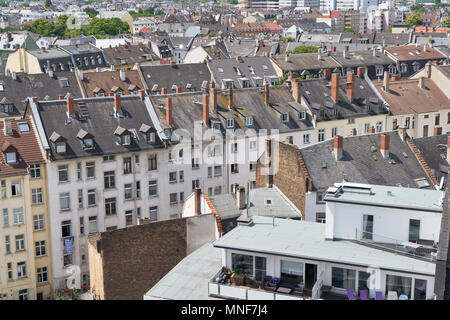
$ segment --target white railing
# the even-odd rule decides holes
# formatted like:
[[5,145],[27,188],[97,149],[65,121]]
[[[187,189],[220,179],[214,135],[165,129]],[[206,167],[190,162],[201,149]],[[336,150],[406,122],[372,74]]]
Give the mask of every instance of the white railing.
[[316,283],[315,284],[312,289],[312,299],[315,300],[320,299],[321,295],[321,289],[323,285],[323,282],[324,272],[322,269],[322,271],[317,279]]

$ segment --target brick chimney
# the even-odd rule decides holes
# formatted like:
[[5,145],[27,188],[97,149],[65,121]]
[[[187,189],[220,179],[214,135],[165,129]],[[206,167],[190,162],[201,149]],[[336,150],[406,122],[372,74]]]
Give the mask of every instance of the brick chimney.
[[181,93],[181,87],[177,86],[176,89],[176,93]]
[[197,187],[194,190],[194,212],[196,215],[200,215],[201,213],[201,189]]
[[161,93],[162,95],[167,94],[167,88],[161,88]]
[[442,127],[435,127],[434,130],[434,136],[442,135]]
[[339,100],[339,74],[337,73],[333,73],[332,75],[331,94],[332,99],[337,103]]
[[361,78],[365,77],[364,76],[365,68],[363,67],[358,67],[357,70],[357,75]]
[[384,71],[383,85],[383,89],[386,93],[387,92],[389,91],[389,73],[388,71]]
[[396,81],[400,80],[401,77],[400,74],[396,74],[392,75],[391,79],[392,81]]
[[295,77],[292,81],[292,94],[295,101],[300,103],[301,99],[300,90],[300,85],[297,79]]
[[169,126],[171,126],[173,125],[172,118],[172,99],[171,97],[167,97],[166,100],[166,120]]
[[58,100],[64,100],[64,96],[63,95],[59,95],[58,98]]
[[207,93],[203,93],[203,122],[205,126],[209,127],[210,123],[209,122],[209,97]]
[[424,77],[420,77],[418,81],[418,84],[419,88],[424,89],[425,87],[425,79]]
[[233,94],[232,87],[229,87],[228,90],[228,109],[230,109],[231,110],[233,106]]
[[331,75],[331,69],[324,69],[323,74],[324,78],[326,79],[330,79]]
[[121,96],[117,94],[115,94],[114,97],[114,109],[115,113],[117,113],[121,111]]
[[447,139],[447,161],[450,165],[450,136],[448,136]]
[[431,68],[432,64],[429,62],[428,61],[425,65],[426,77],[429,78],[431,77]]
[[390,136],[385,134],[382,134],[380,137],[380,151],[384,158],[389,158],[390,139]]
[[343,153],[343,137],[338,135],[337,134],[334,138],[334,156],[336,161],[342,159]]
[[145,98],[145,90],[142,89],[138,91],[141,101],[142,100],[146,99]]
[[210,91],[209,89],[210,96],[211,98],[209,102],[210,102],[210,106],[212,111],[215,112],[217,108],[217,91],[213,82],[211,82],[210,85]]
[[347,76],[347,89],[346,93],[348,98],[350,101],[351,102],[353,101],[354,93],[354,80],[355,74],[353,73],[348,73]]
[[269,85],[266,81],[264,84],[264,102],[266,106],[269,106]]
[[67,112],[69,116],[73,116],[75,115],[74,110],[74,99],[70,97],[68,97],[66,101],[67,101]]
[[369,129],[369,134],[374,134],[375,132],[375,127],[373,126],[372,125]]

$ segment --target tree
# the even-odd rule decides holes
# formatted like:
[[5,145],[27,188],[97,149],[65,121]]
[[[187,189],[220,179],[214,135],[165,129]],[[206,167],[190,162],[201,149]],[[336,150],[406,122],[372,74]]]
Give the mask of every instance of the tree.
[[354,29],[350,28],[346,29],[345,28],[344,32],[349,33],[355,33]]
[[408,28],[410,28],[413,26],[418,26],[423,24],[423,20],[421,19],[419,14],[417,13],[410,15],[406,20],[405,22]]
[[392,27],[393,26],[389,27],[386,31],[386,33],[392,33]]
[[288,36],[289,37],[284,37],[280,39],[281,44],[282,43],[287,42],[294,42],[294,39],[292,37]]
[[445,27],[450,28],[450,17],[446,17],[446,18],[443,22],[442,24],[444,28]]
[[1,0],[3,1],[0,1],[0,7],[7,7],[8,5],[5,0]]
[[92,8],[89,8],[89,7],[82,10],[91,18],[93,18],[97,16],[98,15],[98,11]]
[[319,48],[315,46],[310,46],[300,45],[302,46],[298,46],[291,51],[291,50],[286,51],[286,54],[290,54],[292,53],[296,54],[305,53],[310,53],[317,52]]
[[52,4],[51,0],[45,0],[45,5],[44,3],[45,8],[49,8]]

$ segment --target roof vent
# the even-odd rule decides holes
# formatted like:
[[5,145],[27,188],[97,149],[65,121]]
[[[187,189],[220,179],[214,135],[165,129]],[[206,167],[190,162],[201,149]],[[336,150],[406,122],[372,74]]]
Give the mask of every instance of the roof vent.
[[327,163],[324,161],[321,162],[321,167],[323,168],[327,168]]

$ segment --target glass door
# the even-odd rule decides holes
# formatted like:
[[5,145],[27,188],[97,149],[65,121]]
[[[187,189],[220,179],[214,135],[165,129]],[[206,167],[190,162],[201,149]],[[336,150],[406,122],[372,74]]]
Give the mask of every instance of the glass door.
[[264,257],[255,256],[255,281],[263,281],[266,275],[266,258]]
[[412,242],[416,242],[419,240],[420,228],[420,220],[410,219],[409,222],[409,239],[408,241]]
[[373,215],[363,215],[363,231],[362,238],[368,240],[373,240]]

